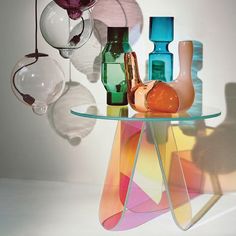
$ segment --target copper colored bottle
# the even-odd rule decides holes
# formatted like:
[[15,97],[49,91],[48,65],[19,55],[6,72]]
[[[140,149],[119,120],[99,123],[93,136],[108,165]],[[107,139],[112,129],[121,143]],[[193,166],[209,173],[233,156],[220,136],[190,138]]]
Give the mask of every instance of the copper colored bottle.
[[186,110],[192,105],[194,98],[194,90],[192,81],[191,76],[191,68],[193,49],[192,41],[181,41],[179,44],[180,73],[176,80],[170,83],[167,83],[159,81],[150,81],[146,83],[143,83],[140,78],[139,73],[137,58],[135,52],[125,53],[125,60],[126,78],[128,86],[128,99],[129,103],[134,110],[141,112],[157,112],[174,113]]

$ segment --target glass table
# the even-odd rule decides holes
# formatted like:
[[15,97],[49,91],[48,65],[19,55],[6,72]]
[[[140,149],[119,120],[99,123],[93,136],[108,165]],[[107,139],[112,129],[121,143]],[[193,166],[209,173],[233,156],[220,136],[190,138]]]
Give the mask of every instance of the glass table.
[[[220,116],[221,112],[213,108],[204,108],[201,112],[197,111],[190,114],[187,112],[175,114],[153,113],[137,113],[127,106],[114,107],[110,106],[93,104],[90,104],[72,108],[71,113],[78,116],[95,119],[112,120],[118,121],[109,164],[102,194],[99,213],[100,217],[100,221],[104,228],[108,230],[124,230],[133,228],[167,212],[171,211],[175,223],[183,230],[187,230],[202,217],[221,196],[221,190],[213,174],[209,178],[205,178],[204,169],[195,158],[196,154],[194,146],[198,138],[207,135],[213,131],[205,126],[205,120]],[[192,203],[194,201],[205,192],[210,193],[210,198],[195,212],[193,212]]]

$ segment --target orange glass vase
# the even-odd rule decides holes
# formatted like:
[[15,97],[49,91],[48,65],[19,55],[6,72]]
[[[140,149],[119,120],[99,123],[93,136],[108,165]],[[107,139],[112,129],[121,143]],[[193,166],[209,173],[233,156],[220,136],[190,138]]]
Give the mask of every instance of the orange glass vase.
[[139,112],[158,112],[173,113],[180,112],[186,110],[191,107],[194,100],[194,89],[192,80],[191,75],[191,68],[193,52],[193,46],[192,41],[180,41],[179,47],[180,72],[178,76],[174,81],[170,83],[166,83],[161,81],[150,81],[143,83],[140,78],[139,73],[137,58],[135,52],[130,52],[125,54],[125,60],[126,78],[128,86],[128,99],[129,103],[133,109]]

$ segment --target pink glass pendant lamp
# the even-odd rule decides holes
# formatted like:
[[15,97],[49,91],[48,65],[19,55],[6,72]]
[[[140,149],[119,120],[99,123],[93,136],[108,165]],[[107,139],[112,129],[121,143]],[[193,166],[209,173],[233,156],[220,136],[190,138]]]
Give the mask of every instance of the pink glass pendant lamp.
[[37,46],[37,0],[35,0],[35,51],[23,57],[15,66],[12,72],[11,82],[11,86],[14,93],[19,100],[25,104],[31,106],[33,112],[39,115],[44,115],[47,111],[48,105],[56,101],[61,95],[64,89],[65,84],[64,79],[64,73],[58,63],[47,55],[43,53],[39,53]]
[[82,15],[83,11],[87,10],[94,6],[97,0],[54,0],[59,6],[66,10],[68,14],[71,19],[75,20],[79,19]]
[[141,8],[136,0],[98,0],[92,11],[92,15],[94,20],[97,24],[97,28],[99,31],[99,35],[95,34],[97,38],[102,45],[105,46],[107,42],[107,31],[108,27],[129,27],[129,42],[131,46],[135,44],[139,39],[142,32],[143,26],[143,16]]
[[181,112],[190,108],[194,100],[194,90],[191,75],[191,68],[193,52],[193,46],[192,41],[180,41],[179,44],[179,51],[180,71],[178,77],[174,81],[170,83],[166,83],[161,81],[150,81],[144,84],[140,79],[138,66],[137,59],[135,52],[125,53],[125,60],[126,78],[128,85],[128,99],[129,103],[133,109],[139,112],[157,112],[172,113]]

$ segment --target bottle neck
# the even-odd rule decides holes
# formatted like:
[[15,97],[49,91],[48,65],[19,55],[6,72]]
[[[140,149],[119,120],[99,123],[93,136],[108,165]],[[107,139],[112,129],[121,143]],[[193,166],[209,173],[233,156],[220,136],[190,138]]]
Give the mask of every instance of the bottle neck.
[[124,40],[108,40],[107,43],[112,44],[119,44],[128,43],[128,41]]
[[141,78],[140,80],[138,65],[137,58],[135,52],[128,52],[130,53],[126,53],[124,59],[126,75],[127,85],[128,83],[128,90],[132,91],[133,90],[137,88],[137,86],[141,85],[142,83]]
[[129,35],[128,28],[126,27],[108,27],[107,36],[107,41],[115,41],[126,42],[124,41],[128,42]]
[[160,53],[164,53],[169,52],[168,45],[169,47],[169,42],[154,42],[154,51]]
[[191,78],[192,59],[193,53],[193,46],[192,41],[183,41],[179,43],[179,55],[180,67],[180,71],[179,75],[183,78]]
[[131,48],[128,42],[112,41],[110,42],[108,42],[106,46],[106,50],[105,48],[104,51],[108,52],[108,51],[113,54],[115,53],[116,54],[120,56],[120,54],[127,52],[130,52],[131,50]]

